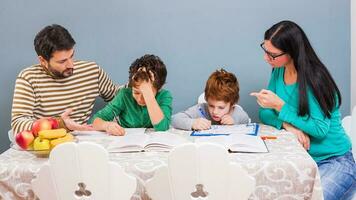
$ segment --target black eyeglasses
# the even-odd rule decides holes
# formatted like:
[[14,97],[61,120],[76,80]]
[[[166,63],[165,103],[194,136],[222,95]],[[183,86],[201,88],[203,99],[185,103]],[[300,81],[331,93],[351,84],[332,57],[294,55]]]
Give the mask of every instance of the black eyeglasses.
[[273,60],[274,60],[278,57],[282,56],[283,55],[287,53],[282,52],[284,53],[278,54],[277,55],[270,52],[266,50],[264,46],[264,42],[263,41],[260,45],[260,46],[267,55]]

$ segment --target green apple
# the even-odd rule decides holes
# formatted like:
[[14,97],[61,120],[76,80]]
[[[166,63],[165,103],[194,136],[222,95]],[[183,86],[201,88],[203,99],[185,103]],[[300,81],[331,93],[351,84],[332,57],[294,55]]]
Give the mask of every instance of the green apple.
[[42,139],[39,137],[38,137],[34,140],[33,145],[34,150],[49,150],[50,148],[50,141],[47,139]]

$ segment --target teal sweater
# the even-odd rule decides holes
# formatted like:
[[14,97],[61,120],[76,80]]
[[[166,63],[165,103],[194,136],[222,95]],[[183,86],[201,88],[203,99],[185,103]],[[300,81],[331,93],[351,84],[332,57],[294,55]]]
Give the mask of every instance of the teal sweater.
[[284,75],[285,67],[274,68],[268,87],[268,89],[277,94],[285,103],[279,113],[273,109],[260,108],[259,113],[260,120],[264,123],[275,127],[281,130],[283,121],[291,124],[305,133],[309,135],[311,143],[309,153],[315,161],[320,161],[333,156],[342,155],[349,151],[351,147],[350,138],[346,135],[341,123],[341,117],[338,106],[334,108],[331,114],[331,118],[327,118],[324,114],[311,90],[307,90],[308,101],[310,113],[310,116],[298,116],[298,83],[287,85],[284,82]]
[[90,121],[92,123],[95,118],[100,118],[106,121],[111,121],[114,119],[114,115],[118,116],[121,126],[125,128],[153,128],[157,131],[164,131],[168,129],[170,124],[172,112],[172,97],[169,91],[165,90],[160,90],[156,95],[156,99],[165,117],[157,124],[153,125],[150,119],[148,112],[147,107],[138,105],[133,97],[131,88],[121,88],[113,100],[109,103],[102,109],[95,114]]

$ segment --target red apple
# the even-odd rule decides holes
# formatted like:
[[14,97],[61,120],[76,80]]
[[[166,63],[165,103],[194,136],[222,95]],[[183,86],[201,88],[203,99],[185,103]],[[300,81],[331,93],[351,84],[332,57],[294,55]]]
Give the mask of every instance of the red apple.
[[32,132],[33,131],[26,130],[21,132],[20,132],[16,134],[15,140],[18,145],[19,146],[24,149],[28,149],[33,141],[34,141],[34,136]]
[[46,130],[51,130],[52,128],[52,123],[47,119],[43,118],[38,120],[37,120],[33,123],[32,127],[32,131],[34,136],[37,137],[39,131]]
[[58,129],[59,128],[59,124],[58,120],[52,117],[51,117],[47,119],[51,122],[52,128],[53,129]]

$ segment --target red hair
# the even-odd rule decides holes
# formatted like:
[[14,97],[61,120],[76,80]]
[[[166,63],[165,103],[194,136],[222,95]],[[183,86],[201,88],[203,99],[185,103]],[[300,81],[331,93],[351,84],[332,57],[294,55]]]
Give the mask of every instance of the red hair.
[[237,103],[239,99],[239,85],[238,81],[236,77],[233,73],[228,72],[224,69],[220,69],[211,74],[209,78],[206,83],[205,92],[205,99],[207,100],[210,98],[220,101],[223,101],[229,103],[233,105]]

